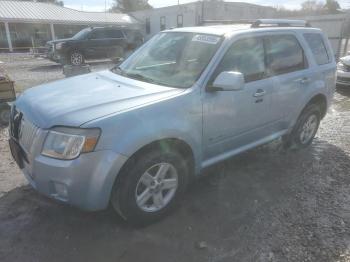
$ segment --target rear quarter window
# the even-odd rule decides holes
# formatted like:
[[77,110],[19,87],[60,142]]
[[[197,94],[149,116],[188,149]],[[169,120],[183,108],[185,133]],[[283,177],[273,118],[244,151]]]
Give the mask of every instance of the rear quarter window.
[[322,65],[327,64],[331,62],[331,59],[328,52],[323,38],[320,34],[316,33],[306,33],[305,32],[304,37],[310,48],[318,65]]

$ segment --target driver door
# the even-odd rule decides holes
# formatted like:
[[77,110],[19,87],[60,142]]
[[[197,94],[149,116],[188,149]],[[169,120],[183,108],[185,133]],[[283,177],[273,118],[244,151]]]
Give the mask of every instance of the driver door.
[[269,123],[273,120],[270,116],[271,98],[273,87],[272,80],[266,77],[265,54],[263,40],[262,38],[250,38],[238,39],[233,43],[224,56],[214,73],[210,82],[211,84],[221,72],[230,71],[240,72],[244,75],[245,83],[243,90],[229,91],[205,92],[203,103],[203,129],[204,161],[214,161],[221,154],[226,154],[231,155],[234,150],[238,150],[267,136],[272,132]]

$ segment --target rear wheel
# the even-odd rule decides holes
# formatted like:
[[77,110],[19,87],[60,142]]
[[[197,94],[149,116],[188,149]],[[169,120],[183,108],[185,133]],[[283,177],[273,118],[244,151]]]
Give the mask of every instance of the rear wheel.
[[172,152],[150,151],[128,163],[121,173],[121,178],[114,187],[111,199],[112,205],[119,214],[125,219],[133,224],[144,225],[157,221],[167,215],[177,204],[187,185],[188,169],[184,160],[178,153]]
[[6,104],[4,105],[0,105],[0,125],[3,126],[7,126],[9,124],[10,116],[10,106]]
[[321,111],[319,105],[312,104],[307,107],[300,116],[291,134],[286,136],[283,138],[284,142],[286,148],[294,148],[298,149],[307,147],[311,144],[318,130],[321,118]]

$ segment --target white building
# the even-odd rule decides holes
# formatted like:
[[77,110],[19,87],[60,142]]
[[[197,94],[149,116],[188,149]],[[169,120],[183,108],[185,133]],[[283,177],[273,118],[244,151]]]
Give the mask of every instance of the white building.
[[269,18],[273,18],[277,11],[271,7],[267,7],[253,4],[237,2],[226,2],[222,1],[212,2],[201,1],[197,2],[166,7],[132,12],[131,15],[133,16],[145,25],[146,39],[163,30],[176,27],[183,27],[203,25],[206,20],[233,20],[248,19]]

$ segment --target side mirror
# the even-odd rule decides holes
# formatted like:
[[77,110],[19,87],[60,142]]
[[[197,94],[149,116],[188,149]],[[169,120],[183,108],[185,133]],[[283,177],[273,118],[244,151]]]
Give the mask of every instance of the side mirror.
[[231,91],[242,90],[244,87],[244,83],[245,83],[243,74],[239,72],[227,71],[223,72],[221,72],[214,81],[212,85],[208,87],[208,91]]

